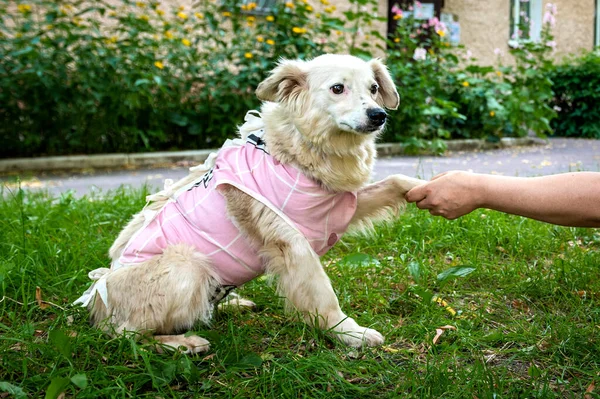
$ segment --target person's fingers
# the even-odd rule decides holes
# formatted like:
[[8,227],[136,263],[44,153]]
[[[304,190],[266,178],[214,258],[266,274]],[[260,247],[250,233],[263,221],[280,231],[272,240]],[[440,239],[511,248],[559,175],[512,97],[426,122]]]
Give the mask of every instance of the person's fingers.
[[416,206],[420,209],[430,209],[431,207],[430,203],[428,202],[426,196],[425,198],[415,203]]
[[408,191],[405,195],[405,199],[409,202],[417,202],[422,200],[426,197],[426,193],[424,187],[428,184],[426,184],[419,186],[415,187]]
[[432,181],[444,176],[448,174],[449,173],[451,172],[447,171],[445,172],[441,172],[443,173],[438,174],[430,179],[430,181]]

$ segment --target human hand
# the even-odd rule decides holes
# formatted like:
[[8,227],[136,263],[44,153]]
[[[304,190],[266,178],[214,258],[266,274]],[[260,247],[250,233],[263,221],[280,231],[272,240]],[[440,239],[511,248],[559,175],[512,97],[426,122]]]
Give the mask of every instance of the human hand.
[[441,216],[447,219],[455,219],[471,212],[482,205],[482,194],[480,178],[482,175],[461,171],[451,171],[442,173],[432,178],[428,183],[414,188],[407,193],[405,197],[408,202],[415,202],[417,207],[421,209],[428,209],[431,214],[437,216]]

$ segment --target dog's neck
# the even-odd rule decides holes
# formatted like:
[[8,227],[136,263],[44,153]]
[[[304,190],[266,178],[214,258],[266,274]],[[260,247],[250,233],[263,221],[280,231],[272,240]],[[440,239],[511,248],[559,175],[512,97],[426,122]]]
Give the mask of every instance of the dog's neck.
[[[272,156],[280,162],[295,166],[308,177],[318,182],[325,188],[333,192],[352,192],[358,190],[370,181],[376,153],[373,137],[361,136],[339,130],[333,133],[321,134],[318,129],[327,129],[331,130],[331,126],[317,119],[315,123],[298,123],[281,111],[277,105],[262,108],[262,118],[265,124],[265,133],[264,137]],[[327,142],[307,139],[308,135],[302,133],[299,126],[310,129],[313,137],[327,138]]]

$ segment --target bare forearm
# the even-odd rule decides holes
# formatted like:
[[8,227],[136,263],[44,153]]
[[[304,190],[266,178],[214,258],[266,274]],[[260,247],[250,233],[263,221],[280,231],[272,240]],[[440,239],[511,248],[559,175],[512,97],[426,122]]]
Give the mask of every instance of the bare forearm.
[[546,222],[562,225],[588,227],[600,227],[600,173],[590,172],[578,172],[531,178],[523,178],[481,175],[476,176],[481,195],[478,206],[527,217]]

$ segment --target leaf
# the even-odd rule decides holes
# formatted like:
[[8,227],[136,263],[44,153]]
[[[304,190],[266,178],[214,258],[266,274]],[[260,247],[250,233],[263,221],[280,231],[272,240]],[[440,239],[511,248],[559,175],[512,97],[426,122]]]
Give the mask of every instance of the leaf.
[[532,363],[530,367],[528,369],[528,375],[533,378],[536,378],[541,376],[542,374],[541,370],[534,364]]
[[83,374],[77,374],[72,377],[70,379],[73,384],[82,389],[86,388],[88,384],[87,377],[85,373],[81,373]]
[[5,392],[6,392],[10,395],[12,395],[17,399],[27,398],[27,394],[19,387],[8,382],[4,381],[0,381],[0,391]]
[[380,262],[372,256],[366,254],[360,253],[356,253],[345,256],[341,259],[340,263],[346,265],[357,267],[363,267],[372,265],[379,266]]
[[63,377],[56,377],[52,379],[50,384],[46,391],[45,399],[56,399],[67,387],[70,381],[69,378]]
[[38,306],[43,310],[44,309],[46,309],[51,306],[42,300],[42,292],[40,286],[36,287],[36,291],[35,296]]
[[476,268],[465,266],[455,266],[457,267],[452,267],[438,274],[437,278],[438,282],[443,283],[452,278],[457,277],[464,277],[472,273]]
[[62,330],[55,329],[49,331],[49,341],[57,348],[60,353],[68,359],[72,358],[71,357],[71,345],[70,341],[68,337]]
[[413,261],[408,264],[408,271],[411,276],[415,281],[415,282],[420,283],[421,277],[421,267],[420,263],[416,261]]
[[411,291],[413,292],[422,298],[423,298],[424,303],[429,303],[431,302],[433,298],[433,294],[429,291],[421,288],[417,286],[413,286],[412,288],[411,286]]
[[137,86],[141,86],[139,85],[150,83],[150,80],[146,79],[139,79],[135,81],[134,85]]
[[447,325],[437,328],[436,329],[436,334],[434,338],[433,339],[433,344],[436,344],[439,339],[444,332],[444,331],[448,330],[452,330],[456,331],[458,329],[454,326],[448,325]]

